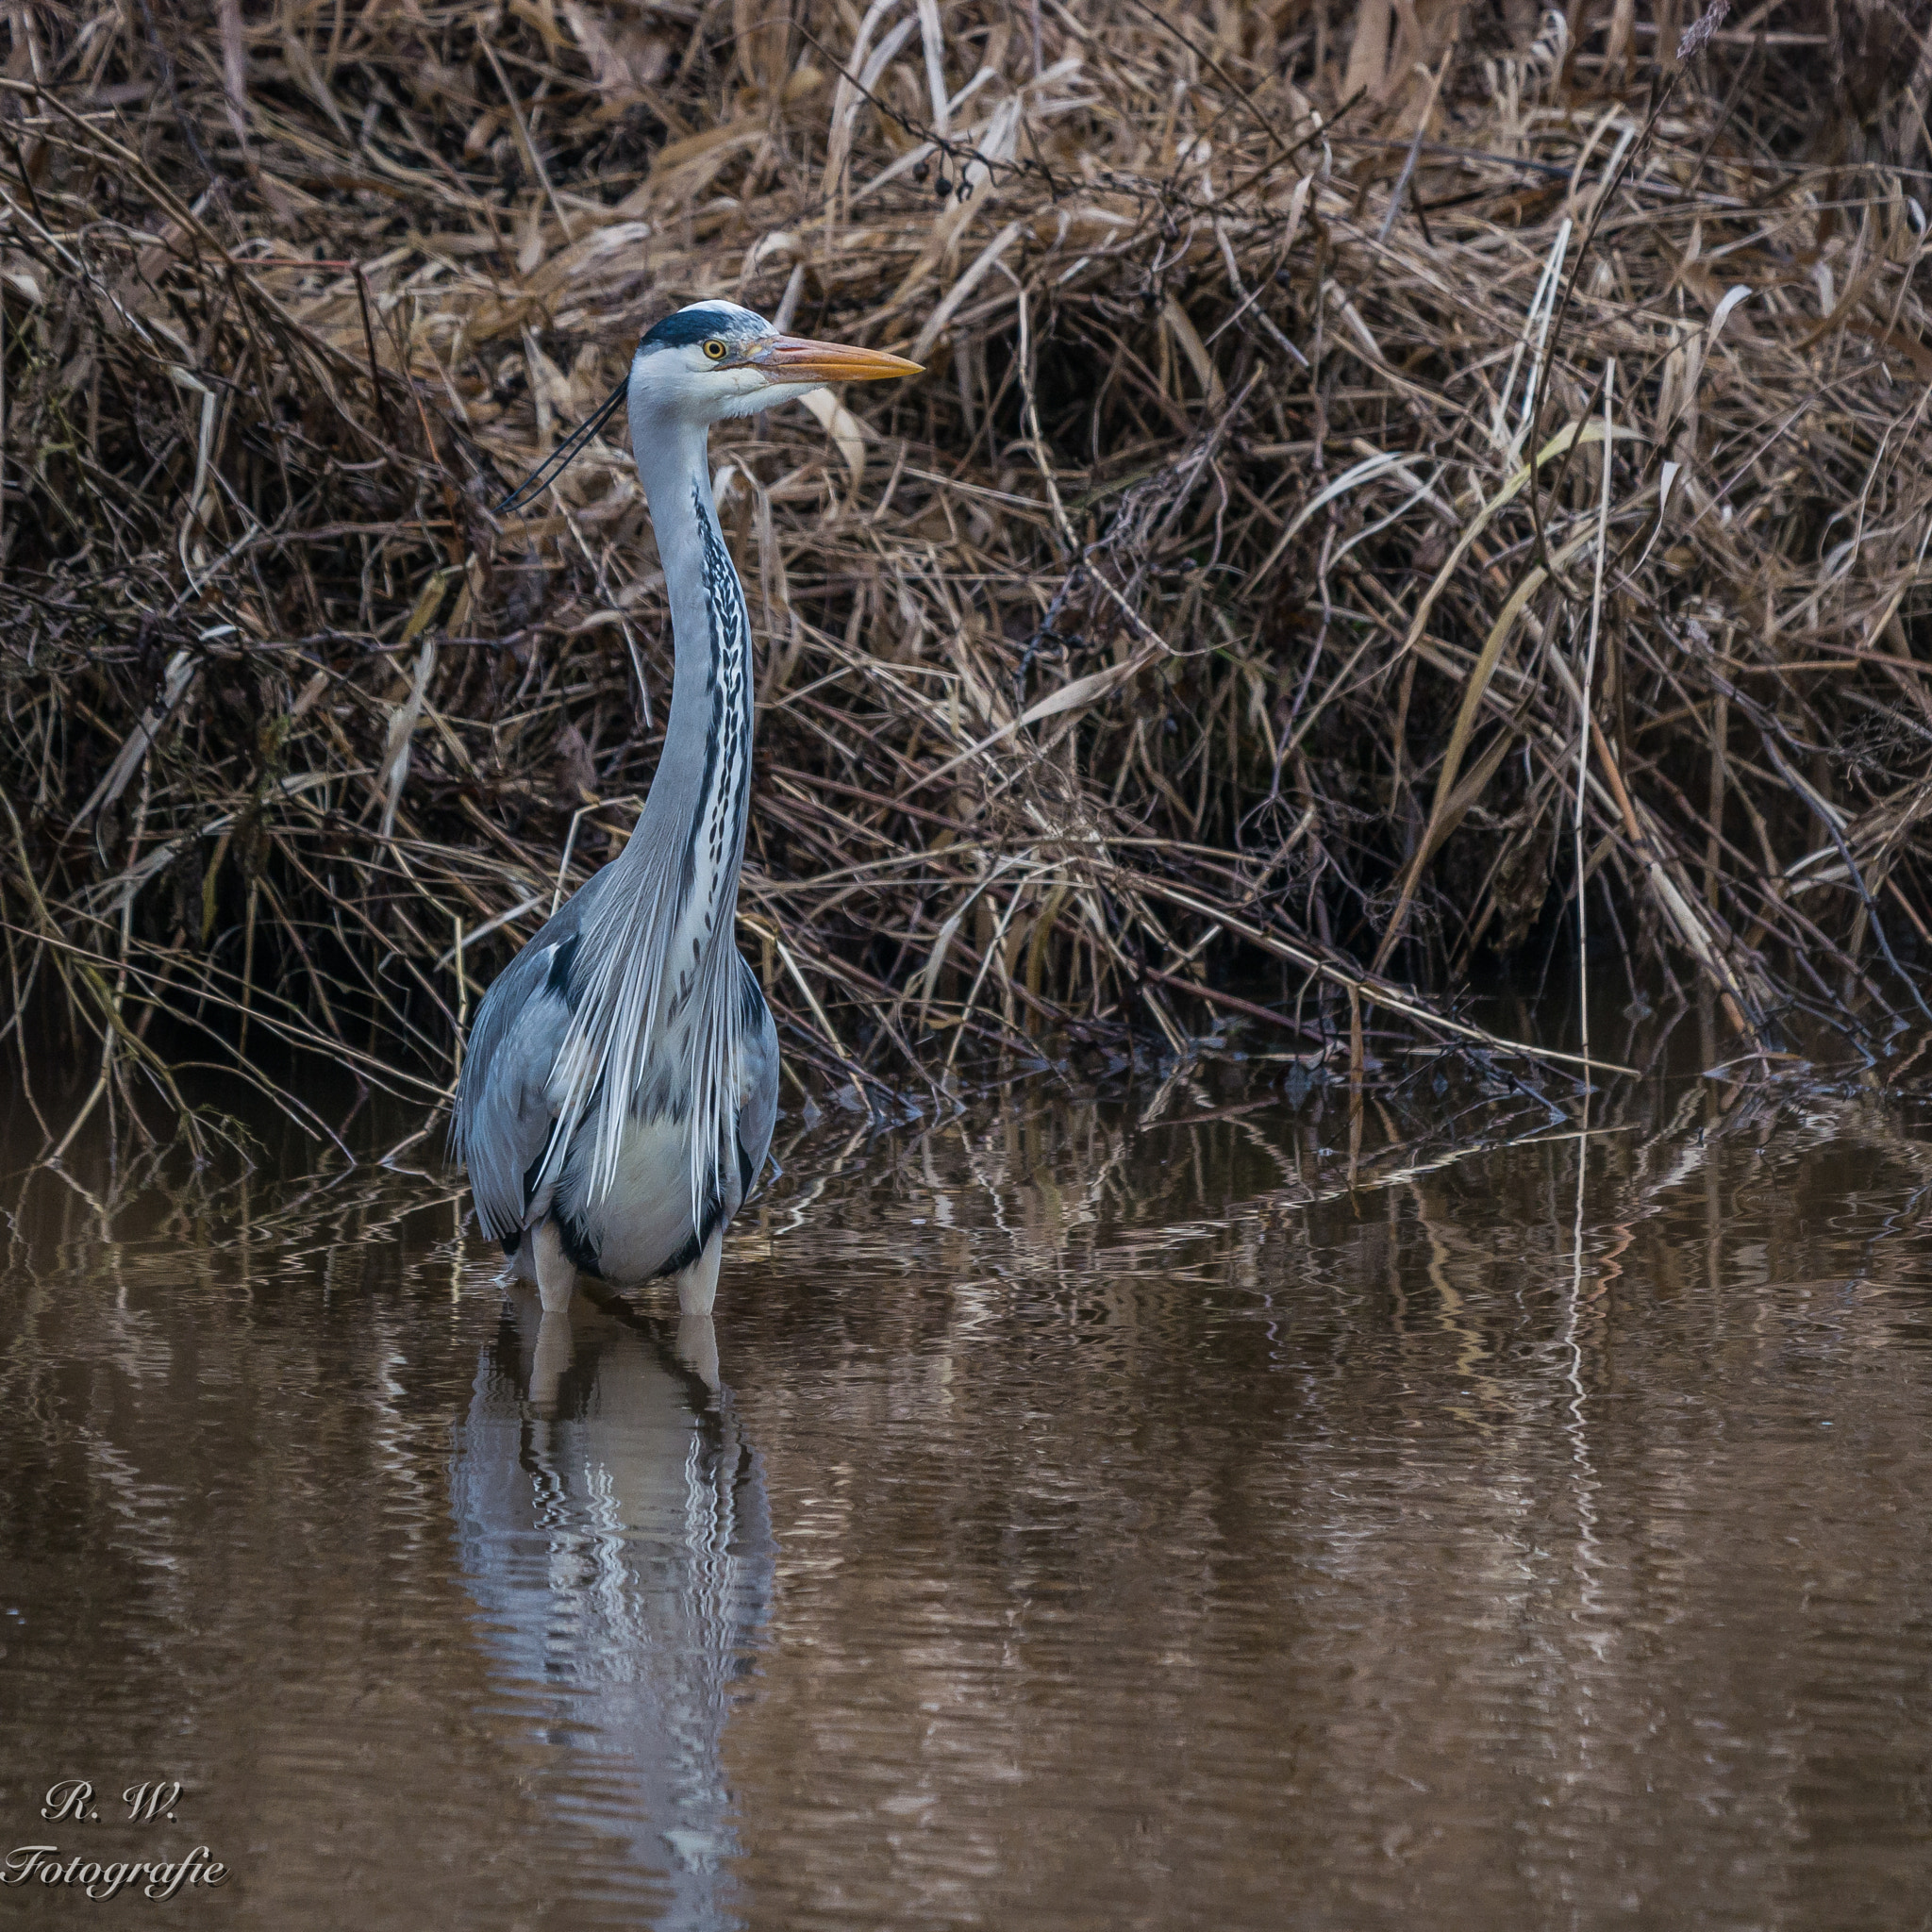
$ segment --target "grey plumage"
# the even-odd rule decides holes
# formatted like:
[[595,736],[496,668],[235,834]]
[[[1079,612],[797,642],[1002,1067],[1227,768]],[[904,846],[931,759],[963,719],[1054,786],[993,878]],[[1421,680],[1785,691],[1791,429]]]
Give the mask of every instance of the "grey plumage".
[[[771,407],[830,380],[900,375],[914,367],[894,357],[782,337],[751,311],[716,302],[693,305],[662,322],[641,340],[625,389],[633,444],[670,592],[676,675],[664,746],[641,815],[624,851],[547,922],[485,995],[468,1047],[452,1127],[453,1152],[468,1164],[479,1221],[539,1283],[546,1307],[561,1305],[579,1271],[623,1285],[674,1273],[685,1307],[709,1309],[720,1236],[762,1170],[775,1117],[778,1050],[770,1010],[734,942],[735,904],[748,813],[753,724],[752,647],[743,593],[718,525],[705,454],[709,422]],[[616,403],[617,396],[532,479],[551,477]]]

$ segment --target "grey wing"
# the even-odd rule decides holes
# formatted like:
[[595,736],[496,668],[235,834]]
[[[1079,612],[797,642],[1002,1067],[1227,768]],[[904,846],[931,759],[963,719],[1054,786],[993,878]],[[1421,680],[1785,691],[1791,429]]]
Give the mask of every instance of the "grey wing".
[[575,931],[560,931],[553,920],[491,985],[480,1008],[461,1074],[452,1126],[452,1151],[467,1167],[481,1225],[486,1235],[502,1240],[525,1226],[531,1218],[529,1177],[541,1161],[557,1119],[549,1098],[553,1070],[570,1021],[570,971],[575,948]]
[[739,1106],[737,1131],[743,1198],[752,1192],[764,1167],[775,1123],[778,1087],[779,1053],[774,1022],[755,974],[741,956],[741,1010],[745,1063],[745,1088]]

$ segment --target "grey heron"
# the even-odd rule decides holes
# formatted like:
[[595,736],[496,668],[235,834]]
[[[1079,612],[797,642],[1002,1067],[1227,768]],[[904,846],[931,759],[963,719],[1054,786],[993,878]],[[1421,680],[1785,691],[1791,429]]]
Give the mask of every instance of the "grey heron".
[[625,382],[498,510],[516,509],[551,481],[622,403],[627,403],[633,449],[664,570],[674,637],[674,691],[662,750],[640,819],[624,849],[552,916],[491,986],[478,1010],[460,1074],[451,1131],[452,1154],[467,1165],[479,1221],[553,1312],[567,1307],[580,1273],[623,1288],[672,1275],[685,1314],[708,1315],[715,1294],[723,1232],[762,1170],[776,1116],[777,1034],[760,987],[735,945],[735,909],[748,810],[753,717],[751,645],[744,594],[720,530],[706,456],[711,423],[765,410],[829,383],[912,375],[920,365],[884,352],[792,338],[737,304],[707,300],[667,315],[642,335]]

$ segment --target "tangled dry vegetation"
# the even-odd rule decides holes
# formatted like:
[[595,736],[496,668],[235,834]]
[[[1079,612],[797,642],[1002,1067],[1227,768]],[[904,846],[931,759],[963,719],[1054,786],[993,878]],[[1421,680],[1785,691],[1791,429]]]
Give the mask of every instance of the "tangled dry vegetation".
[[1489,957],[1703,988],[1747,1051],[1773,1051],[1798,1011],[1875,1039],[1923,1008],[1932,725],[1927,673],[1926,39],[1893,9],[1762,0],[1682,58],[1680,0],[1574,0],[1566,18],[1516,0],[1223,0],[1194,10],[1125,0],[10,0],[0,118],[6,477],[0,501],[1,884],[14,1028],[64,1027],[110,1108],[141,1073],[171,1092],[180,1023],[200,1023],[245,1070],[273,1034],[414,1093],[441,1091],[477,991],[553,904],[622,841],[652,769],[670,667],[664,590],[626,452],[600,445],[525,520],[490,508],[610,386],[650,318],[706,293],[926,361],[924,379],[718,432],[713,456],[763,655],[757,795],[741,923],[797,1059],[894,1087],[1001,1047],[1037,1054],[1155,1027],[1178,1046],[1217,1014],[1291,1052],[1362,1051],[1363,1013],[1424,1040],[1472,1040],[1454,991]]

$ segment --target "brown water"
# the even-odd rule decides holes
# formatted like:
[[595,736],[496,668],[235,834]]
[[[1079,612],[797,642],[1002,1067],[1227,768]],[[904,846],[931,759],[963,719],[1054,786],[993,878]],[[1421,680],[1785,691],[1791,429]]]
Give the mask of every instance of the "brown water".
[[[680,1364],[675,1320],[580,1309],[561,1335],[508,1292],[421,1143],[376,1168],[287,1139],[193,1176],[174,1158],[115,1177],[98,1146],[58,1174],[23,1172],[38,1140],[9,1108],[0,1437],[0,1850],[45,1842],[98,1861],[208,1851],[229,1874],[166,1907],[180,1923],[271,1927],[1087,1927],[1922,1926],[1932,1909],[1932,1270],[1919,1228],[1932,1170],[1921,1104],[1871,1074],[1726,1088],[1674,1040],[1678,1073],[1597,1095],[1589,1125],[1520,1096],[1410,1091],[1369,1110],[1351,1192],[1345,1097],[1283,1093],[1279,1063],[1211,1064],[1075,1101],[1041,1080],[930,1130],[780,1123],[788,1176],[733,1239],[715,1335],[721,1391]],[[0,1891],[0,1915],[92,1924],[163,1908],[30,1881]],[[157,1778],[184,1786],[168,1817],[129,1824],[120,1793]],[[49,1785],[90,1779],[100,1822],[40,1818]]]

